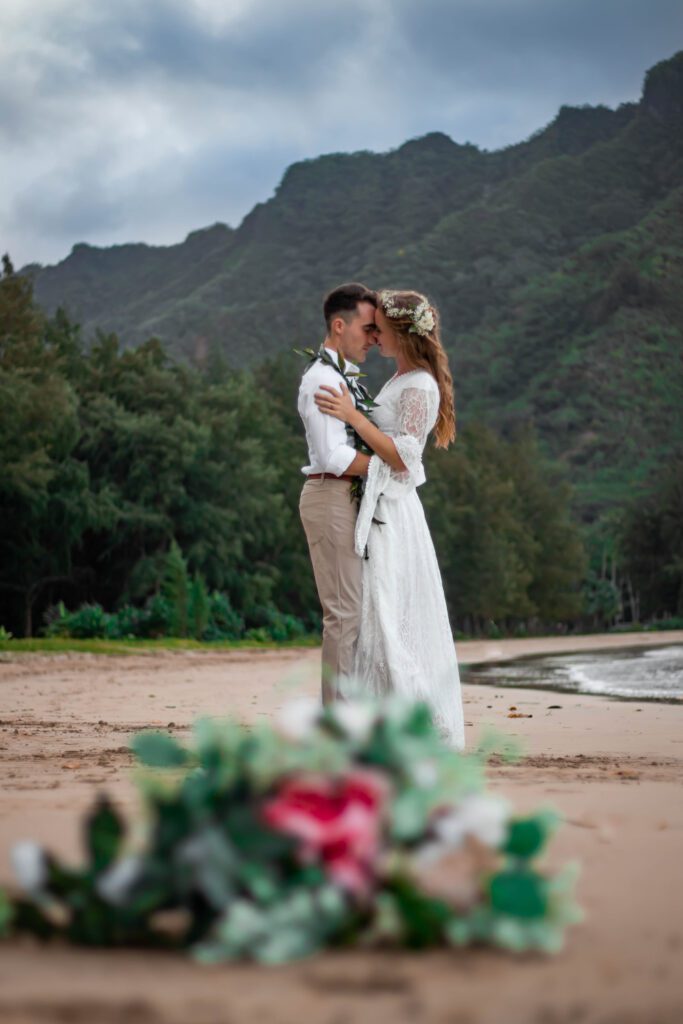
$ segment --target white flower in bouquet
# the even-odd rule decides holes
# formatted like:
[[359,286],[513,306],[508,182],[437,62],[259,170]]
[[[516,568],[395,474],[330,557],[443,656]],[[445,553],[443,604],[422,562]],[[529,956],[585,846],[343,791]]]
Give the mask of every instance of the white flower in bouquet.
[[99,896],[106,901],[113,905],[123,905],[126,901],[133,885],[141,875],[142,862],[141,857],[134,855],[130,855],[120,859],[99,876],[95,886]]
[[335,721],[341,726],[349,738],[359,743],[363,743],[368,739],[376,720],[377,714],[375,706],[369,702],[357,701],[342,701],[335,704],[333,713]]
[[308,697],[299,697],[288,702],[277,712],[276,723],[278,730],[287,738],[294,741],[303,741],[310,737],[320,717],[321,709],[319,700]]
[[417,855],[418,862],[425,865],[433,863],[446,854],[462,846],[468,837],[476,840],[483,846],[493,849],[499,848],[505,839],[510,812],[509,803],[502,798],[480,794],[471,794],[445,813],[437,817],[432,824],[433,839],[420,848]]
[[430,759],[423,759],[412,765],[412,778],[417,785],[423,788],[428,788],[436,784],[438,777],[438,772],[437,767],[434,761]]
[[471,836],[484,845],[493,848],[499,847],[505,838],[510,809],[507,801],[502,798],[480,794],[472,794],[462,800],[460,804],[447,814],[437,819],[434,825],[434,830],[438,838],[445,844],[452,848],[461,845],[466,836]]
[[11,859],[14,870],[19,883],[26,892],[38,895],[44,888],[48,879],[48,864],[47,857],[43,849],[35,842],[26,840],[15,844],[11,852]]

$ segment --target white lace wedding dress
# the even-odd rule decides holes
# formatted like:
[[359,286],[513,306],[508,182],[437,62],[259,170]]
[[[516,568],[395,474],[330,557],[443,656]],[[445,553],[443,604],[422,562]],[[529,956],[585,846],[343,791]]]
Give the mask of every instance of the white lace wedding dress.
[[416,488],[426,480],[421,457],[429,433],[436,421],[439,403],[438,385],[429,372],[417,369],[391,378],[376,397],[372,418],[379,429],[391,436],[408,471],[397,473],[377,456],[371,457],[366,487],[356,526],[356,552],[369,555],[363,562],[363,589],[361,626],[355,659],[354,683],[362,692],[378,696],[395,695],[428,703],[441,734],[453,747],[464,748],[463,713],[458,666],[437,559]]

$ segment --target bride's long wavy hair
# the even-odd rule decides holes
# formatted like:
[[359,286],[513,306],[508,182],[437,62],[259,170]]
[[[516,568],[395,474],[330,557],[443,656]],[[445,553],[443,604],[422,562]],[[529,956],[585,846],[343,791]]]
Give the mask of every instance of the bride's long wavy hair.
[[[453,381],[446,352],[441,341],[439,313],[425,296],[413,291],[386,290],[379,293],[379,306],[395,332],[402,355],[411,367],[425,369],[432,373],[438,385],[440,397],[439,409],[434,431],[435,446],[439,448],[446,448],[456,437]],[[420,307],[428,313],[420,318],[420,333],[416,329],[414,312]],[[387,310],[392,309],[392,316]]]

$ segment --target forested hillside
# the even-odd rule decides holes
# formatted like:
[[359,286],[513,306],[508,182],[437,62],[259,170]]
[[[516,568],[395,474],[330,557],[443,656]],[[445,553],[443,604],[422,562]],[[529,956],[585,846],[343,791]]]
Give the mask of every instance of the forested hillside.
[[[427,292],[442,308],[445,338],[454,364],[461,424],[482,419],[505,434],[519,422],[532,422],[547,453],[566,464],[583,519],[590,522],[627,496],[650,471],[665,463],[682,438],[683,258],[683,52],[648,71],[641,101],[618,108],[562,108],[552,123],[525,142],[498,152],[484,152],[435,132],[386,154],[336,154],[290,166],[273,198],[253,209],[236,231],[219,224],[193,233],[180,245],[161,248],[139,244],[101,249],[79,244],[58,267],[29,268],[40,304],[50,313],[63,304],[89,338],[96,328],[117,333],[126,347],[157,335],[172,353],[201,364],[218,350],[232,366],[253,365],[296,344],[315,342],[321,336],[320,295],[342,279],[359,278],[372,285],[411,286]],[[377,383],[385,369],[379,359],[369,359],[370,381]]]

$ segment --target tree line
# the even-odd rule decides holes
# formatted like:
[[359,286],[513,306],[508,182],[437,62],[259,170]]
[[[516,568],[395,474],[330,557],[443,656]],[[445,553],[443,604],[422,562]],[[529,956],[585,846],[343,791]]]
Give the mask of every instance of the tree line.
[[[193,635],[207,640],[244,637],[286,639],[319,629],[319,608],[297,509],[306,444],[295,406],[301,363],[293,353],[283,353],[248,371],[235,371],[213,351],[197,366],[172,360],[157,339],[128,350],[115,335],[101,333],[87,346],[78,327],[61,309],[49,318],[34,303],[29,279],[16,274],[5,256],[0,293],[0,626],[20,636],[43,632],[118,636]],[[527,429],[505,440],[484,425],[469,424],[449,452],[428,451],[428,483],[422,493],[441,566],[453,628],[462,632],[562,628],[591,622],[586,600],[587,562],[579,524],[572,515],[570,493]],[[677,613],[680,601],[665,554],[661,581],[650,576],[641,593],[641,613]],[[633,565],[630,585],[638,587],[649,552],[632,517],[623,536],[631,538]],[[658,533],[659,552],[681,540]]]

